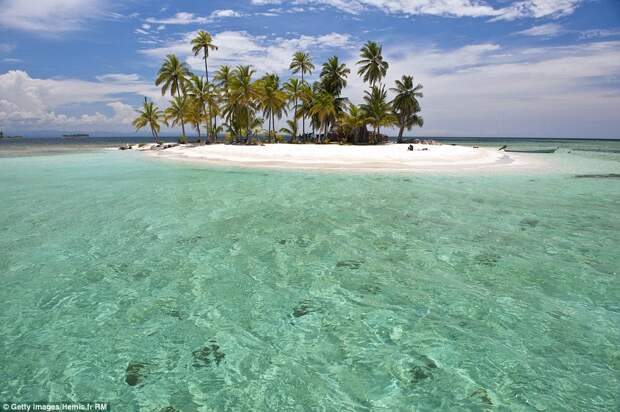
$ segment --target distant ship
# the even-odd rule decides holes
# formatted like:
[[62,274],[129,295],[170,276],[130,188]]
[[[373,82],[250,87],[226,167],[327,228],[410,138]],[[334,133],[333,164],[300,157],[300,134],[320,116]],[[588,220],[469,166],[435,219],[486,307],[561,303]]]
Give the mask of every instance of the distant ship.
[[78,138],[89,137],[89,134],[83,134],[77,133],[75,134],[63,134],[62,138]]

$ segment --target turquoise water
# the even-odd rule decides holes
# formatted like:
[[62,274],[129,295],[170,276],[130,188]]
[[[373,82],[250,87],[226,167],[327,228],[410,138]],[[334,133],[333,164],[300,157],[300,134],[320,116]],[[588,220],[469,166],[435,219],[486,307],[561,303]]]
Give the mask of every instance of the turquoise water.
[[153,160],[134,153],[100,152],[45,156],[0,158],[0,329],[0,400],[109,401],[116,411],[162,411],[170,405],[178,411],[251,410],[407,411],[412,410],[618,410],[620,406],[620,179],[606,176],[575,178],[574,174],[620,173],[620,155],[612,153],[560,153],[551,155],[557,171],[520,174],[396,174],[314,173],[203,167]]

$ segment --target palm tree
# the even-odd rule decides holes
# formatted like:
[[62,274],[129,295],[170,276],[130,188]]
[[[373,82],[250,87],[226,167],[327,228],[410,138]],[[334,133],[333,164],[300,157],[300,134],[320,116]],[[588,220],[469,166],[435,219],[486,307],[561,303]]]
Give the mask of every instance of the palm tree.
[[[301,115],[303,120],[310,115],[310,111],[312,107],[316,95],[312,87],[306,83],[302,83],[300,90],[300,100],[299,104],[298,115]],[[306,134],[302,131],[302,141],[306,141]],[[302,126],[303,128],[303,121]]]
[[[170,102],[170,106],[164,110],[164,115],[165,119],[173,128],[179,124],[183,124],[187,119],[187,113],[191,110],[188,106],[189,100],[184,96],[178,96],[173,98]],[[186,143],[187,141],[185,134],[178,140],[182,143]]]
[[234,70],[231,85],[230,99],[233,104],[236,111],[235,117],[238,121],[243,119],[246,132],[246,137],[249,143],[250,132],[252,124],[251,120],[253,113],[255,100],[258,94],[252,82],[252,77],[256,71],[249,65],[240,65]]
[[314,138],[316,135],[316,129],[320,132],[321,126],[321,120],[319,116],[312,109],[315,104],[318,100],[321,94],[325,92],[325,91],[320,81],[316,81],[312,84],[308,110],[312,128]]
[[[211,122],[210,116],[207,116],[206,106],[208,105],[209,95],[208,97],[209,91],[208,83],[204,82],[202,77],[192,75],[188,83],[188,94],[194,104],[199,111],[199,117],[193,116],[194,120],[199,120],[200,122],[204,119],[207,118],[207,133],[209,133]],[[199,138],[200,136],[200,131],[198,126]]]
[[395,80],[395,87],[390,90],[396,94],[392,102],[394,113],[398,119],[397,123],[399,127],[398,143],[402,143],[402,137],[405,127],[409,130],[415,125],[422,127],[423,123],[423,119],[415,113],[420,112],[420,105],[417,99],[423,97],[423,93],[419,91],[424,87],[420,84],[414,85],[412,76],[403,75],[401,80]]
[[[326,91],[322,91],[318,96],[311,109],[309,114],[318,116],[320,124],[323,129],[324,133],[323,139],[327,139],[328,128],[331,122],[335,119],[336,115],[336,106],[335,97],[330,93]],[[319,143],[321,140],[319,138]]]
[[[402,119],[395,113],[394,115],[396,119],[396,124],[400,127],[408,129],[406,130],[411,130],[414,126],[423,127],[424,123],[424,119],[416,113],[410,115]],[[402,143],[402,137],[399,137],[397,141],[398,143]]]
[[203,104],[199,101],[192,98],[187,98],[187,103],[185,117],[190,124],[197,130],[198,138],[201,141],[201,133],[200,124],[205,120],[204,109]]
[[222,128],[217,126],[217,118],[220,113],[220,104],[222,97],[218,88],[214,83],[208,83],[205,98],[210,111],[209,115],[211,122],[208,126],[209,127],[208,132],[211,137],[211,141],[214,143],[217,142],[218,131]]
[[360,55],[361,59],[356,63],[361,66],[358,70],[358,75],[363,76],[364,82],[368,82],[371,87],[385,77],[389,64],[383,60],[382,53],[382,47],[377,43],[369,40],[362,48],[360,51]]
[[271,138],[272,112],[271,113],[273,99],[274,99],[276,87],[278,86],[279,78],[277,75],[267,73],[264,77],[258,80],[253,84],[257,94],[256,98],[260,108],[263,112],[263,117],[267,119],[268,125],[267,135],[269,140]]
[[233,70],[227,65],[221,65],[214,75],[214,79],[217,83],[223,90],[224,94],[228,94],[230,90],[230,86],[232,81],[233,75]]
[[[233,76],[233,71],[229,65],[221,65],[213,77],[221,91],[221,99],[225,106],[221,110],[228,124],[229,131],[233,134],[235,134],[232,126],[234,114],[234,110],[232,110],[230,96],[231,85]],[[216,125],[213,129],[217,129]],[[216,136],[217,138],[217,131]]]
[[322,65],[322,69],[320,73],[322,88],[336,98],[340,96],[342,90],[346,87],[347,83],[346,79],[351,70],[343,63],[341,64],[337,56],[333,56],[328,59],[328,61]]
[[213,129],[212,127],[212,132],[213,136],[215,136],[217,143],[217,138],[218,134],[223,132],[224,130],[224,125],[214,125]]
[[396,119],[392,113],[390,104],[387,100],[387,93],[385,87],[372,86],[371,90],[365,92],[364,101],[362,108],[366,114],[368,121],[373,127],[373,135],[372,139],[374,142],[380,133],[380,126],[388,126],[395,123]]
[[286,121],[287,127],[280,128],[280,132],[285,134],[291,136],[291,142],[295,139],[296,139],[298,132],[298,127],[297,122],[298,121],[290,119]]
[[[310,54],[300,51],[294,53],[291,63],[289,67],[293,74],[301,73],[301,79],[302,85],[304,82],[304,74],[311,74],[315,67],[312,62]],[[305,138],[305,115],[302,115],[302,134]]]
[[133,126],[138,130],[148,125],[152,133],[154,139],[156,143],[160,143],[158,137],[160,130],[160,126],[159,122],[163,119],[163,114],[161,110],[151,102],[147,102],[146,97],[145,99],[142,110],[138,110],[139,115],[133,122]]
[[[205,66],[205,73],[206,83],[209,84],[208,62],[209,52],[211,50],[216,50],[219,48],[213,44],[213,40],[211,35],[207,32],[202,30],[197,33],[196,37],[191,40],[192,50],[195,57],[202,53]],[[212,119],[212,111],[209,105],[209,111],[208,128],[211,129]]]
[[287,95],[279,86],[279,77],[275,74],[267,74],[255,84],[258,95],[258,99],[263,110],[263,114],[268,120],[268,134],[270,141],[272,138],[272,130],[275,135],[275,118],[280,119],[286,111]]
[[294,74],[301,73],[303,83],[305,73],[311,74],[315,67],[313,63],[309,54],[301,51],[299,51],[294,53],[292,60],[290,64],[289,68]]
[[[286,90],[287,94],[288,101],[293,104],[294,113],[293,114],[293,120],[295,124],[295,130],[298,131],[297,124],[297,120],[299,117],[298,111],[299,107],[298,103],[302,96],[302,83],[296,78],[290,78],[288,82],[284,84],[284,89]],[[297,140],[297,135],[293,136],[293,140]]]
[[342,133],[348,140],[349,136],[354,144],[358,143],[360,135],[361,134],[367,135],[366,126],[368,122],[368,117],[364,110],[358,106],[352,103],[350,103],[348,107],[348,111],[341,113],[338,119],[338,124]]
[[209,50],[216,50],[219,48],[213,44],[212,36],[207,32],[201,30],[197,33],[196,37],[191,40],[192,50],[195,57],[202,53],[205,66],[206,82],[209,83],[208,66],[207,62],[209,55]]
[[[166,58],[159,71],[155,83],[157,86],[161,85],[163,97],[169,89],[171,96],[177,95],[176,97],[180,99],[181,93],[185,94],[185,90],[187,78],[191,75],[186,63],[181,62],[174,53],[166,56]],[[181,122],[183,137],[185,137],[185,131],[183,117],[181,115]]]

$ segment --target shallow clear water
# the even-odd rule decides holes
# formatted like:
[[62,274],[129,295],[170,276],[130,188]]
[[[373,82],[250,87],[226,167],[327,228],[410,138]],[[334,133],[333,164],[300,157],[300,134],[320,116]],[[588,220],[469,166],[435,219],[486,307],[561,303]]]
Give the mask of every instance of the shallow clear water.
[[[311,173],[198,167],[153,160],[134,153],[100,152],[52,156],[10,157],[0,158],[0,302],[0,400],[106,400],[118,411],[158,411],[169,405],[180,411],[246,410],[564,410],[617,410],[620,405],[620,218],[620,178],[574,178],[574,173],[620,173],[620,155],[560,153],[553,156],[557,171],[524,175]],[[138,365],[127,377],[128,364]]]

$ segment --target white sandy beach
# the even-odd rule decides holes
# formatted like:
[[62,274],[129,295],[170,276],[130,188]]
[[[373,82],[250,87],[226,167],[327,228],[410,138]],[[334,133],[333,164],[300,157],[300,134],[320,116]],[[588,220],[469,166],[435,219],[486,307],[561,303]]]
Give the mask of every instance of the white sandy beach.
[[201,163],[253,167],[301,169],[348,170],[382,170],[391,171],[458,170],[492,168],[513,168],[533,165],[523,156],[517,156],[499,151],[495,148],[477,148],[455,145],[432,145],[416,144],[413,151],[407,151],[408,144],[391,144],[372,146],[354,146],[331,144],[322,145],[314,144],[266,144],[262,146],[230,145],[219,144],[215,145],[181,145],[163,150],[149,150],[150,144],[139,149],[159,158],[197,162]]

